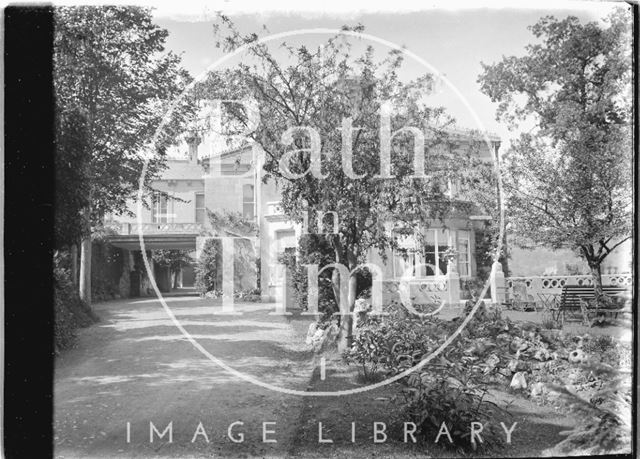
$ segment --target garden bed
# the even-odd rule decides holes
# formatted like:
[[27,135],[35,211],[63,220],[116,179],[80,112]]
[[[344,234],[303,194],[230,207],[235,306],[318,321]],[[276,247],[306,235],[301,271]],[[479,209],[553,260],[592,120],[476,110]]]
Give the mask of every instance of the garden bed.
[[[304,452],[330,456],[411,455],[449,456],[454,455],[520,456],[524,455],[567,454],[572,451],[595,454],[625,452],[630,448],[630,373],[632,353],[630,345],[607,335],[577,334],[565,331],[544,328],[541,324],[516,322],[501,316],[499,311],[481,309],[460,334],[437,358],[398,382],[358,394],[335,397],[309,398],[300,421],[299,448],[317,447]],[[385,319],[373,318],[363,321],[356,331],[355,345],[345,360],[333,359],[324,381],[315,373],[309,391],[332,391],[358,388],[398,374],[418,364],[458,328],[461,319],[445,321],[437,318],[419,318],[399,312],[401,307]],[[485,443],[470,442],[469,425],[473,420],[481,422],[487,436]],[[375,443],[373,428],[374,422],[386,423],[388,441]],[[417,443],[404,439],[405,421],[417,425]],[[444,421],[454,440],[450,445],[443,436],[437,445],[435,440]],[[505,429],[515,424],[511,443],[507,445]],[[332,438],[333,443],[319,443],[319,423],[322,423],[322,437]],[[352,441],[351,422],[355,422],[356,442]]]

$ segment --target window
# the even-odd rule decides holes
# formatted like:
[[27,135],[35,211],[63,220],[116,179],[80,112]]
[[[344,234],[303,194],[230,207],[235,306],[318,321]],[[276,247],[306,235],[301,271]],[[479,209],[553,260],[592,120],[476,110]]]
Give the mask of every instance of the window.
[[470,276],[470,261],[471,257],[470,250],[470,233],[467,231],[458,231],[458,271],[461,276]]
[[[413,276],[417,277],[443,275],[448,272],[448,264],[443,255],[454,242],[450,238],[451,233],[449,229],[425,229],[423,250],[415,250],[415,238],[400,238],[398,242],[400,247],[407,249],[406,252],[393,250],[393,267],[394,277],[399,278],[406,272],[410,273],[413,267]],[[471,258],[470,245],[470,231],[459,231],[457,248],[458,254],[458,273],[462,276],[470,276],[470,262]],[[426,266],[419,267],[420,263]]]
[[153,223],[165,223],[169,222],[168,207],[168,200],[166,195],[162,195],[156,194],[153,199],[152,214],[152,219]]
[[429,229],[425,231],[425,236],[424,255],[426,267],[425,266],[426,275],[430,276],[442,274],[447,274],[447,261],[443,257],[444,252],[449,248],[449,230],[445,229]]
[[243,216],[248,219],[255,219],[254,208],[255,201],[254,196],[254,186],[250,184],[245,184],[247,185],[243,185]]
[[196,193],[195,198],[195,223],[205,223],[205,217],[206,215],[205,206],[204,193]]

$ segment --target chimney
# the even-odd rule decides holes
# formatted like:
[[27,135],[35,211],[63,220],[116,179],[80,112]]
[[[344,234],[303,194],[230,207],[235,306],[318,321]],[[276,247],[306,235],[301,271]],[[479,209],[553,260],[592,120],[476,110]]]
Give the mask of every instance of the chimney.
[[200,144],[200,140],[198,136],[193,136],[186,139],[188,147],[188,158],[190,164],[198,164],[198,145]]

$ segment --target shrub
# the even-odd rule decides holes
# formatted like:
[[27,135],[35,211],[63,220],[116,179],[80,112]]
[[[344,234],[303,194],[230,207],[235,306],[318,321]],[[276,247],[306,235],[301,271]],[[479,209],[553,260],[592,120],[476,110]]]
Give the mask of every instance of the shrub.
[[[326,266],[335,262],[335,252],[326,236],[318,234],[306,234],[300,237],[298,244],[298,261],[294,253],[286,252],[278,258],[279,263],[284,264],[291,274],[296,301],[300,308],[304,310],[308,309],[308,276],[307,269],[302,265],[309,264],[316,264],[319,270]],[[327,319],[339,309],[334,293],[331,279],[333,270],[328,269],[320,274],[318,280],[319,312]],[[372,282],[371,273],[367,270],[359,270],[355,273],[357,280],[357,298],[370,296],[370,290]]]
[[234,268],[234,291],[244,290],[248,287],[260,286],[259,260],[254,243],[250,239],[256,237],[259,232],[255,222],[246,218],[239,212],[226,211],[218,212],[207,210],[207,213],[211,227],[203,232],[202,235],[211,236],[205,242],[200,256],[195,265],[196,279],[195,285],[201,296],[222,288],[222,244],[219,238],[231,235],[235,237],[239,235],[245,238],[234,240],[234,258],[233,262]]
[[57,252],[54,256],[54,344],[56,352],[73,347],[76,339],[76,330],[81,327],[86,327],[100,320],[93,312],[80,298],[72,281],[69,270],[66,266],[68,264],[67,255],[61,252]]
[[111,233],[110,228],[103,228],[98,229],[98,233],[92,243],[91,280],[92,299],[95,302],[110,300],[120,295],[119,282],[123,272],[123,250],[112,246],[104,240],[104,236]]
[[[298,245],[298,260],[296,260],[296,253],[286,252],[279,257],[279,263],[284,264],[290,273],[297,305],[304,310],[308,309],[308,276],[307,269],[302,265],[309,264],[316,264],[320,269],[326,265],[334,262],[334,252],[326,238],[322,235],[314,234],[306,234],[300,237]],[[318,306],[319,312],[328,318],[334,312],[338,311],[338,306],[335,300],[331,280],[331,270],[326,270],[319,275],[318,282],[319,295]]]
[[261,302],[261,293],[260,289],[256,288],[254,289],[250,289],[238,291],[234,292],[234,298],[238,299],[245,302]]
[[585,352],[601,355],[612,349],[615,349],[617,344],[616,339],[609,335],[599,335],[592,337],[586,342],[583,348]]
[[195,285],[196,289],[202,296],[208,292],[220,289],[222,285],[222,281],[221,277],[222,273],[220,267],[222,262],[221,257],[221,244],[219,239],[207,239],[204,244],[199,258],[195,267]]

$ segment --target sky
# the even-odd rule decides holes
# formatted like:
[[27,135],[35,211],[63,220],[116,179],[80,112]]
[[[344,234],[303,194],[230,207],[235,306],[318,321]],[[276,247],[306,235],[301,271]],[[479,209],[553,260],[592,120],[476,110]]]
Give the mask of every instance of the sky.
[[[535,42],[535,38],[527,28],[547,14],[561,19],[571,14],[584,21],[600,21],[617,5],[613,3],[593,2],[572,2],[536,3],[536,8],[528,7],[508,8],[494,2],[481,9],[476,7],[487,3],[453,3],[460,8],[454,9],[443,4],[424,8],[413,2],[396,1],[389,4],[373,2],[339,2],[328,0],[307,5],[301,2],[276,1],[259,3],[214,1],[206,4],[179,2],[155,4],[154,17],[156,23],[169,31],[167,48],[181,55],[186,69],[194,76],[200,75],[215,61],[223,56],[223,52],[215,47],[213,24],[216,10],[220,9],[232,19],[241,32],[255,32],[263,36],[262,27],[266,25],[270,33],[294,32],[298,34],[286,39],[291,43],[317,44],[329,34],[299,34],[304,29],[330,28],[335,29],[345,25],[364,24],[366,33],[399,46],[404,46],[429,66],[425,67],[415,59],[407,58],[403,78],[408,79],[428,71],[442,75],[451,83],[452,87],[444,83],[438,85],[439,91],[431,97],[435,105],[444,105],[460,127],[488,130],[499,135],[506,144],[514,134],[495,120],[496,105],[488,97],[481,93],[477,79],[482,70],[481,62],[489,64],[499,61],[504,56],[524,56],[526,45]],[[389,47],[369,40],[380,51],[385,52]],[[279,41],[270,42],[275,46]]]

